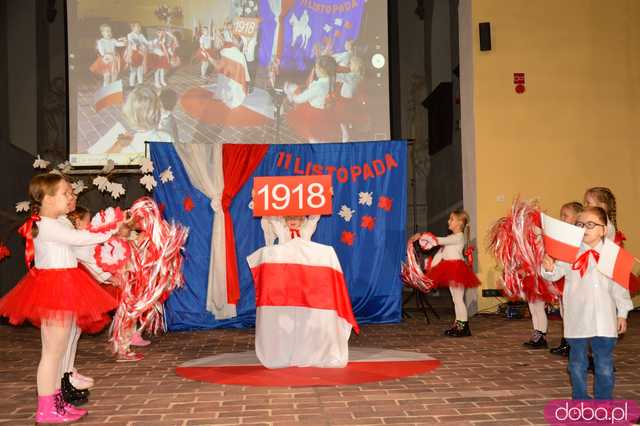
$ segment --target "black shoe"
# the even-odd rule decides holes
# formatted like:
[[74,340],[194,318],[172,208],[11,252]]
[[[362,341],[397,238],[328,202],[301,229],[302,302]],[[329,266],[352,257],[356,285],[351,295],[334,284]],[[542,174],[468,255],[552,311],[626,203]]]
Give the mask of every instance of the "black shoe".
[[88,402],[89,390],[80,390],[76,388],[71,384],[70,380],[70,376],[72,373],[67,372],[66,374],[65,372],[61,381],[61,390],[62,396],[65,402],[69,403],[75,406],[79,406],[84,404]]
[[547,348],[548,344],[546,340],[546,333],[543,333],[537,330],[534,330],[534,333],[529,341],[523,343],[523,346],[527,347],[531,349],[538,349]]
[[564,336],[561,340],[560,344],[558,347],[550,349],[550,353],[556,355],[567,357],[569,353],[569,346]]
[[445,331],[445,335],[451,337],[466,337],[471,336],[471,334],[469,325],[469,321],[462,321],[456,320],[453,327],[450,329]]

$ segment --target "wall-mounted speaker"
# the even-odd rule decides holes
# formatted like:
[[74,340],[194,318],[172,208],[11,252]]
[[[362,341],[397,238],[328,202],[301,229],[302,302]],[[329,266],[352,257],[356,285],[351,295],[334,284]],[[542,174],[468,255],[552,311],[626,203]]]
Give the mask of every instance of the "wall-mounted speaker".
[[480,22],[479,25],[479,29],[480,51],[491,51],[491,30],[489,22]]

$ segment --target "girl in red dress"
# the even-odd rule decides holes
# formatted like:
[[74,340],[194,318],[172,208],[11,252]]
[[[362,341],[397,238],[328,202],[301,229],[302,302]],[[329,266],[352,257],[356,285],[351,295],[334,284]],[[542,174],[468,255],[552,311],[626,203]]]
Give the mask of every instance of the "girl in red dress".
[[453,299],[456,318],[452,327],[443,333],[450,337],[462,337],[471,336],[467,308],[464,301],[465,289],[470,288],[475,288],[479,286],[480,282],[473,271],[469,245],[470,221],[468,213],[461,209],[456,209],[450,215],[448,222],[448,228],[453,233],[445,237],[437,237],[437,244],[442,247],[434,257],[434,266],[428,271],[426,277],[432,281],[435,287],[449,288]]
[[70,229],[66,216],[74,196],[70,183],[59,174],[40,174],[32,178],[29,187],[31,203],[31,216],[19,230],[26,240],[25,254],[29,272],[13,289],[0,300],[0,315],[8,317],[11,324],[21,324],[25,319],[41,327],[42,352],[37,371],[37,383],[38,405],[36,413],[36,423],[63,423],[78,420],[88,412],[76,408],[64,401],[59,388],[60,382],[59,371],[69,340],[71,325],[74,321],[81,328],[103,319],[103,315],[116,307],[116,301],[107,293],[83,270],[78,268],[77,260],[72,250],[73,246],[91,245],[106,241],[113,231],[98,233]]
[[96,47],[98,53],[98,57],[95,62],[91,65],[90,70],[94,73],[103,76],[103,86],[106,86],[118,80],[118,76],[122,66],[122,57],[116,48],[126,46],[126,39],[113,39],[112,30],[108,24],[103,24],[99,27],[102,38],[97,40]]

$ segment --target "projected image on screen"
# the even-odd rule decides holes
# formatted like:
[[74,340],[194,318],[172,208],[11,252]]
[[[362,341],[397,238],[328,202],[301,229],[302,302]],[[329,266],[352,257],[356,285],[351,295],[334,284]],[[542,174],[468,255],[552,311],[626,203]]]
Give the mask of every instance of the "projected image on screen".
[[117,164],[137,164],[144,157],[146,141],[267,143],[347,142],[389,139],[389,94],[387,52],[387,6],[384,0],[178,0],[171,1],[67,0],[69,61],[70,141],[71,163],[77,165],[101,164],[112,158]]

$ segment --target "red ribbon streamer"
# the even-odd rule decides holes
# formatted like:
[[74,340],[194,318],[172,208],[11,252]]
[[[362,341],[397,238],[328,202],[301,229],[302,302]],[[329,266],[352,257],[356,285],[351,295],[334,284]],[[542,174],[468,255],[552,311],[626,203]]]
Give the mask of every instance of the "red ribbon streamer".
[[40,216],[36,214],[32,214],[18,230],[18,232],[25,240],[25,258],[27,269],[31,269],[31,264],[33,261],[35,252],[33,240],[32,233],[34,222],[37,222],[41,220]]
[[589,260],[589,255],[592,255],[595,261],[598,262],[599,260],[599,253],[592,249],[586,251],[576,259],[572,266],[572,269],[579,271],[581,277],[583,277],[588,268]]
[[474,246],[469,246],[465,249],[464,254],[467,260],[468,265],[470,265],[472,266],[474,261],[473,252],[475,248]]
[[296,237],[301,238],[301,234],[299,229],[293,228],[289,228],[290,234],[290,238],[293,239]]

